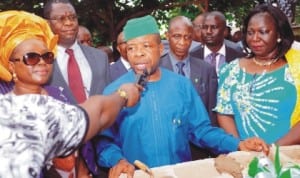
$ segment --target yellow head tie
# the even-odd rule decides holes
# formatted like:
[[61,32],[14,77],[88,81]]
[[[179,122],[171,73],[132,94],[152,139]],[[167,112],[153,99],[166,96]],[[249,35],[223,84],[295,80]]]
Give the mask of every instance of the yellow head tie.
[[0,47],[1,45],[0,52],[0,79],[6,81],[10,81],[12,78],[12,76],[8,70],[8,65],[10,57],[13,51],[19,44],[25,40],[35,38],[44,41],[50,51],[54,52],[56,55],[56,49],[58,38],[58,36],[54,35],[46,20],[34,14],[23,11],[5,11],[0,13]]

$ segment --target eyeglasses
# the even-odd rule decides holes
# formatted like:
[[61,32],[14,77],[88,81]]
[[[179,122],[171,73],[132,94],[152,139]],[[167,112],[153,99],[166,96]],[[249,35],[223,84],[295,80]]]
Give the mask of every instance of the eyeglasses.
[[[34,52],[28,52],[30,53],[26,53],[23,57],[23,63],[27,65],[33,66],[39,63],[41,59],[43,59],[45,63],[49,64],[53,64],[54,60],[54,53],[52,52],[47,52],[43,54],[39,54]],[[10,61],[14,62],[21,61],[21,59],[19,58],[15,59],[11,59]]]
[[73,15],[65,16],[59,16],[48,19],[51,20],[55,20],[61,23],[65,23],[67,20],[75,22],[73,21],[77,21],[78,18],[76,14],[71,14]]

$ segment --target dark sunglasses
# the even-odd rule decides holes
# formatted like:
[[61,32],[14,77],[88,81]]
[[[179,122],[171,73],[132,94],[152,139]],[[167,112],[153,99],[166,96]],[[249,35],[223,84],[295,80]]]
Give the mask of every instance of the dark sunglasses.
[[[54,60],[54,53],[52,52],[47,52],[43,54],[39,54],[34,52],[28,52],[30,53],[26,53],[23,57],[23,62],[24,64],[32,66],[37,64],[39,63],[41,59],[43,59],[45,63],[49,64],[53,64]],[[12,62],[21,61],[21,59],[19,58],[15,59],[11,59]]]

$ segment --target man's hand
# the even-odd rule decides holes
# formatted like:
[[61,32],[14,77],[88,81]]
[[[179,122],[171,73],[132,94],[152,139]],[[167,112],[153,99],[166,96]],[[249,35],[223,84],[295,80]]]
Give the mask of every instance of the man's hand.
[[130,164],[127,160],[123,159],[121,160],[113,167],[109,170],[109,178],[117,178],[122,174],[120,173],[125,173],[127,174],[127,178],[132,178],[134,174],[135,169],[134,165]]
[[260,152],[262,151],[268,155],[269,151],[269,147],[262,139],[255,137],[251,138],[249,138],[243,141],[240,141],[238,149],[242,151],[255,151]]

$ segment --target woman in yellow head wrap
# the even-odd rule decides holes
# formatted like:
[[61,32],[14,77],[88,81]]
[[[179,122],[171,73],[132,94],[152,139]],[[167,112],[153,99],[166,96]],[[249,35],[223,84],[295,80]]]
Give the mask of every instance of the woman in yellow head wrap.
[[10,59],[14,49],[21,43],[26,40],[31,39],[36,39],[42,41],[45,45],[49,51],[55,53],[55,49],[57,44],[58,37],[53,34],[51,30],[46,21],[42,18],[33,14],[28,13],[23,11],[7,11],[1,13],[0,18],[0,43],[1,47],[0,52],[0,78],[5,81],[10,81],[12,78],[11,71],[10,73],[8,69],[9,59]]
[[[40,17],[30,13],[22,11],[8,11],[0,13],[0,43],[1,47],[0,52],[0,77],[2,81],[0,88],[2,93],[9,91],[11,93],[16,95],[29,94],[36,94],[49,95],[61,101],[68,102],[68,100],[64,93],[62,88],[59,88],[45,85],[52,74],[53,63],[55,59],[55,53],[58,37],[53,34],[46,20]],[[70,172],[75,175],[75,157],[73,153],[72,155],[63,159],[54,159],[54,165],[65,171]],[[48,170],[45,174],[50,174]],[[50,172],[53,174],[54,169]]]
[[[15,94],[34,93],[42,94],[42,92],[47,93],[42,87],[47,81],[51,75],[52,71],[52,63],[54,62],[55,50],[58,38],[52,32],[46,21],[41,17],[22,11],[7,11],[0,13],[0,43],[1,47],[0,50],[0,80],[8,82],[13,81],[14,86],[13,91]],[[29,88],[28,84],[32,85]],[[21,89],[25,91],[20,91]]]
[[[0,82],[1,80],[0,91],[1,93],[5,93],[9,91],[12,87],[12,83],[6,83],[2,81],[8,82],[12,80],[12,71],[9,71],[9,61],[11,57],[13,51],[19,44],[25,40],[34,38],[40,40],[44,43],[48,50],[54,53],[56,48],[57,38],[51,31],[48,25],[44,19],[29,13],[21,11],[7,11],[1,13],[0,20],[0,46],[1,44],[0,53]],[[14,76],[17,77],[15,73],[14,72]]]

